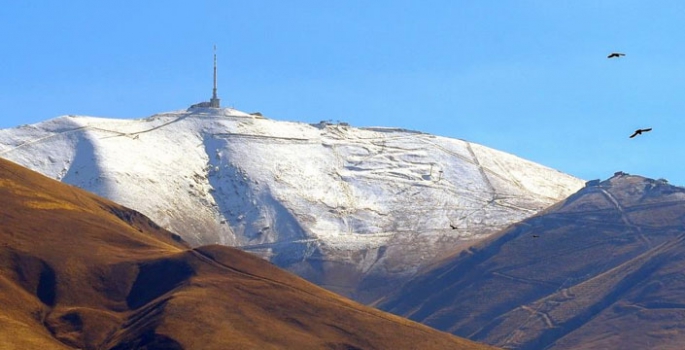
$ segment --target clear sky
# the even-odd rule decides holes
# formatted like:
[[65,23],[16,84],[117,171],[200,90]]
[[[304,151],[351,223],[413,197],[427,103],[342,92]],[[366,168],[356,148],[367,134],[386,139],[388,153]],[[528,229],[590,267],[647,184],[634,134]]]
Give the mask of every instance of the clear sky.
[[[407,128],[483,144],[588,180],[609,177],[618,170],[685,185],[685,148],[683,111],[685,106],[685,1],[587,0],[364,0],[328,1],[315,0],[185,1],[26,1],[5,1],[0,12],[0,29],[3,39],[0,48],[0,129],[33,123],[68,114],[121,118],[143,118],[155,113],[181,109],[211,97],[213,44],[217,44],[219,59],[219,95],[223,104],[247,112],[260,112],[273,119],[314,123],[323,120],[343,121],[355,126],[383,126]],[[636,128],[653,127],[653,131],[632,139],[627,138]],[[605,58],[615,50],[627,55],[618,59]]]

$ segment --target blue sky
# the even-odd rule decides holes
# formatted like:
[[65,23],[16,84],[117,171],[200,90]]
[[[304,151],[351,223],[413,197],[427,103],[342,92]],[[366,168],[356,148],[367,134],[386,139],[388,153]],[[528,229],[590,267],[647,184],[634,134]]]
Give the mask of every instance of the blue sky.
[[[3,44],[0,48],[0,101],[3,105],[0,129],[33,123],[68,114],[121,118],[143,118],[155,113],[186,108],[190,104],[210,99],[212,78],[212,45],[217,44],[219,57],[219,94],[223,104],[248,112],[260,112],[273,119],[315,123],[322,120],[340,120],[355,126],[394,126],[463,139],[499,149],[585,179],[607,178],[618,170],[685,185],[683,119],[685,84],[685,1],[581,0],[436,0],[316,1],[312,0],[190,1],[28,1],[5,2],[0,17]],[[627,137],[640,127],[654,127],[653,131],[631,140]],[[626,57],[610,60],[605,57],[612,51],[626,52]]]

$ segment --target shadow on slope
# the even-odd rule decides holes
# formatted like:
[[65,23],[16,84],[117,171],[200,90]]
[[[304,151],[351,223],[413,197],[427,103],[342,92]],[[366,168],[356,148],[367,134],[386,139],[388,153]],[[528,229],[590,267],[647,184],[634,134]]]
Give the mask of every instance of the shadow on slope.
[[[685,339],[665,330],[685,327],[672,313],[659,320],[646,321],[655,311],[650,305],[685,305],[685,295],[679,290],[681,283],[666,285],[659,282],[663,278],[673,279],[669,271],[681,269],[685,252],[685,189],[673,187],[665,183],[633,176],[619,175],[607,181],[588,187],[542,214],[515,225],[493,238],[428,271],[409,283],[401,290],[379,302],[380,308],[458,335],[508,348],[527,349],[559,349],[583,347],[593,343],[587,348],[646,346],[641,348],[655,348],[671,346]],[[652,335],[632,331],[636,328],[651,329]],[[655,295],[655,282],[661,291]]]
[[304,229],[290,211],[272,195],[270,189],[263,184],[258,184],[233,162],[227,140],[207,135],[205,139],[205,149],[209,159],[209,169],[208,180],[213,189],[211,193],[222,217],[230,227],[232,231],[237,233],[235,237],[245,237],[247,241],[237,242],[236,246],[246,251],[268,258],[277,265],[286,268],[301,261],[312,249],[308,241],[308,236]]

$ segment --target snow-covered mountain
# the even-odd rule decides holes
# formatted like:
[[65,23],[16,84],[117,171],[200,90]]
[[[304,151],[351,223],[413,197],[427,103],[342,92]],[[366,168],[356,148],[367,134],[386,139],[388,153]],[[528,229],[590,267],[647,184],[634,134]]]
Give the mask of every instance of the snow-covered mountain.
[[159,114],[144,119],[128,120],[73,116],[65,116],[40,123],[0,131],[0,156],[52,177],[85,189],[139,211],[196,245],[214,243],[241,247],[331,289],[364,300],[367,296],[358,293],[360,284],[368,291],[393,285],[389,281],[402,280],[425,265],[454,252],[459,245],[483,237],[530,216],[582,188],[584,181],[520,158],[473,143],[406,130],[386,128],[356,128],[343,124],[311,124],[277,121],[231,109],[198,108]]

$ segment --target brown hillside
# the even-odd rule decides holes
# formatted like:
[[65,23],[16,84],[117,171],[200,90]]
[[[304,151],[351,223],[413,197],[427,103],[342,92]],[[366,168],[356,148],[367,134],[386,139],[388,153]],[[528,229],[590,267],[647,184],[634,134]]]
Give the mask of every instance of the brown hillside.
[[0,158],[0,341],[3,349],[359,349],[481,349],[486,347],[350,301],[317,287],[248,254],[227,247],[213,246],[191,249],[175,235],[160,228],[140,214],[78,189],[49,179]]
[[379,303],[381,308],[454,334],[506,348],[519,349],[683,349],[685,342],[685,197],[685,189],[637,176],[618,175],[608,181],[594,183],[542,214],[513,226],[489,240],[426,272],[389,297]]

